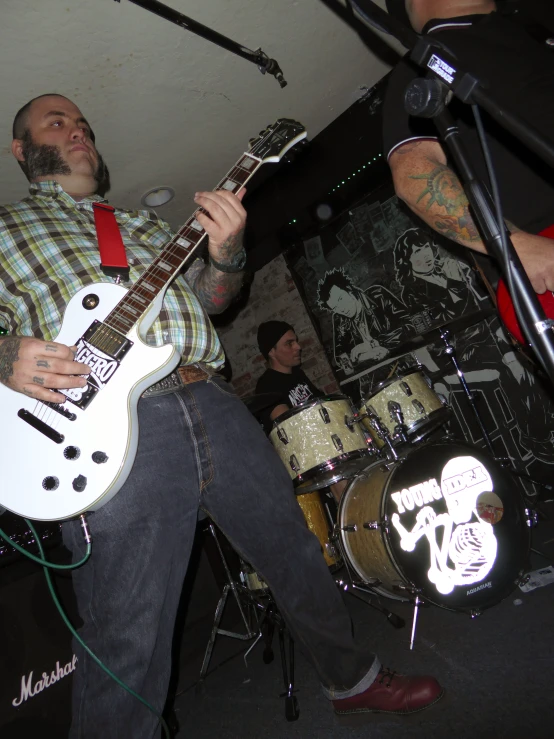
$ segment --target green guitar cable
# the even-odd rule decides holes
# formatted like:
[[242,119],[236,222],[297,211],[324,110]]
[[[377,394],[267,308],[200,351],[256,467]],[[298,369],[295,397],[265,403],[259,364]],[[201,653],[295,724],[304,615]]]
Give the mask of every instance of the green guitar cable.
[[82,525],[87,543],[85,555],[79,562],[68,565],[59,565],[47,561],[41,541],[32,523],[28,520],[24,519],[34,537],[41,557],[37,557],[15,542],[0,527],[0,536],[11,546],[28,558],[42,566],[51,596],[65,624],[73,636],[99,667],[105,671],[108,676],[151,711],[158,718],[165,736],[170,739],[170,734],[166,723],[161,715],[145,700],[110,671],[92,651],[80,637],[67,616],[58,598],[50,575],[49,568],[61,570],[72,570],[81,566],[90,558],[92,547],[91,540],[85,518],[81,516]]

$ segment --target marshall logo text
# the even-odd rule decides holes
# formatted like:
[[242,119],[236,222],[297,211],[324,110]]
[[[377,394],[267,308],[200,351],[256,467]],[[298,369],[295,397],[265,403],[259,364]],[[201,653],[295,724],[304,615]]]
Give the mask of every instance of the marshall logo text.
[[27,677],[22,676],[21,681],[21,690],[19,698],[12,699],[12,706],[18,707],[28,700],[68,675],[76,670],[77,657],[74,654],[72,660],[63,666],[57,661],[54,669],[49,675],[43,671],[41,678],[33,684],[33,671],[30,672]]

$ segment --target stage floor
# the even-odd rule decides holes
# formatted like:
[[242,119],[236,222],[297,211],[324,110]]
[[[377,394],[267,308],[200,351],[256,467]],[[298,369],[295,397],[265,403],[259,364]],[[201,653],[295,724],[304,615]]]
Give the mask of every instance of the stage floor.
[[[183,644],[175,709],[180,728],[177,737],[201,739],[354,739],[365,737],[388,739],[392,736],[473,739],[489,737],[546,739],[553,735],[554,701],[550,694],[554,680],[554,583],[525,594],[518,588],[507,598],[475,619],[432,606],[420,611],[414,651],[409,651],[412,608],[407,604],[390,600],[383,601],[386,606],[406,619],[406,627],[395,630],[381,614],[349,595],[343,596],[352,616],[357,637],[378,652],[383,664],[400,672],[433,674],[445,686],[446,697],[434,707],[406,718],[372,715],[365,726],[353,728],[340,726],[336,721],[330,704],[320,691],[316,674],[300,652],[296,651],[295,679],[300,715],[296,722],[286,722],[284,700],[279,698],[283,685],[278,642],[274,642],[275,658],[269,666],[262,661],[263,644],[259,643],[250,654],[246,666],[242,655],[250,644],[222,636],[217,637],[208,675],[200,691],[197,682],[204,650],[212,623],[202,624],[195,638],[195,648]],[[532,552],[532,569],[554,564],[554,521],[542,521],[533,534],[533,547],[542,551],[546,558]],[[221,626],[233,629],[238,626],[230,608]],[[554,504],[544,504],[542,509],[554,518]]]

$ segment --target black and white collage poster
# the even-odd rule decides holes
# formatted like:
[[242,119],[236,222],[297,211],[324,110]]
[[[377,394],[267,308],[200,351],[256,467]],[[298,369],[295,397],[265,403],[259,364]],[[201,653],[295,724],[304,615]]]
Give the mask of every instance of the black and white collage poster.
[[[497,317],[493,303],[468,251],[446,242],[406,212],[396,197],[390,181],[360,200],[315,234],[287,249],[287,262],[300,287],[342,391],[357,407],[378,390],[380,384],[389,378],[418,369],[428,377],[435,392],[445,398],[451,410],[451,420],[448,425],[457,437],[484,447],[481,431],[463,389],[441,333],[446,327],[454,351],[498,457],[510,457],[520,470],[539,481],[547,482],[554,459],[554,403],[535,375],[532,364],[515,347]],[[529,494],[538,489],[525,481]]]

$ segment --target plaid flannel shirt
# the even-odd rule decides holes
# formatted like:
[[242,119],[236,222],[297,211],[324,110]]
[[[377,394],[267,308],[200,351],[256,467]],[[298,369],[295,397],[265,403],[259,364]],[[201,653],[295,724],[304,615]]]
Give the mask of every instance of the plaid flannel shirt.
[[[54,180],[30,184],[30,196],[16,203],[0,207],[0,323],[11,333],[54,341],[59,332],[67,303],[78,290],[95,282],[108,280],[101,268],[92,203],[104,199],[95,195],[76,202]],[[186,365],[201,362],[216,368],[223,364],[224,353],[216,332],[199,300],[189,284],[203,267],[203,261],[196,259],[187,271],[186,278],[180,274],[168,287],[160,314],[146,336],[147,343],[157,346],[171,342],[181,354]],[[146,210],[130,211],[116,209],[115,214],[126,250],[130,271],[130,284],[138,279],[173,234],[169,226]]]

